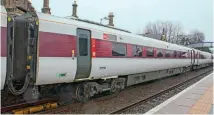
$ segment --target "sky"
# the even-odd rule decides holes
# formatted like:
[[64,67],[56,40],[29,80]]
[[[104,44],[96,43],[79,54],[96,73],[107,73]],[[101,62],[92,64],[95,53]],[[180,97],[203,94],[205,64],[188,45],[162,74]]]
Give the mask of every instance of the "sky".
[[[109,12],[113,12],[115,16],[114,19],[114,23],[115,27],[131,31],[133,33],[138,33],[143,31],[147,23],[151,22],[160,21],[171,21],[174,23],[182,25],[182,31],[185,33],[189,33],[192,29],[197,29],[205,34],[205,41],[213,41],[213,12],[214,14],[213,7],[213,0],[76,0],[78,5],[77,12],[78,17],[82,19],[86,19],[98,22],[100,22],[100,19],[106,16],[108,16]],[[49,0],[52,15],[61,16],[63,17],[72,15],[72,5],[75,0]],[[41,8],[43,7],[43,0],[32,0],[32,3],[36,10],[36,11],[41,12]],[[102,24],[108,24],[108,20],[104,20]]]

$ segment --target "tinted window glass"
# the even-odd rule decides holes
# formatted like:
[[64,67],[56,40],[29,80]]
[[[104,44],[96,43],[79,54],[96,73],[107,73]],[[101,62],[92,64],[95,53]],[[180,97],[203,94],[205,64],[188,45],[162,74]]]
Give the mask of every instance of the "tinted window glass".
[[180,58],[181,58],[182,55],[180,51],[177,51],[177,57]]
[[34,32],[34,27],[31,23],[29,30],[30,30],[30,37],[33,38],[35,37]]
[[171,52],[173,51],[166,50],[165,56],[166,58],[171,57]]
[[163,57],[163,50],[161,49],[157,49],[157,57]]
[[188,54],[187,58],[190,58],[190,51],[188,49]]
[[200,58],[203,59],[205,59],[205,56],[201,54],[200,53]]
[[149,57],[153,57],[154,55],[154,49],[152,48],[148,48],[147,46],[146,50],[148,58]]
[[183,58],[187,58],[188,56],[187,52],[181,52],[181,57]]
[[88,36],[85,34],[80,34],[79,37],[79,55],[82,56],[87,56],[88,54],[88,38],[87,40]]
[[141,46],[137,46],[133,45],[132,48],[132,56],[137,57],[141,57],[142,55],[142,47]]
[[112,56],[126,56],[126,45],[125,44],[117,43],[112,43]]
[[175,50],[173,53],[173,57],[176,58],[177,54],[177,52]]

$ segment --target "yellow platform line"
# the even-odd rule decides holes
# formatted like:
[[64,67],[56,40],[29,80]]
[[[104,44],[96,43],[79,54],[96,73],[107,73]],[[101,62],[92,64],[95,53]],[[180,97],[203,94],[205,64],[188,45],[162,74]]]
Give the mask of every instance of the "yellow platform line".
[[211,109],[213,102],[213,84],[210,86],[209,87],[205,92],[199,99],[190,109],[188,113],[189,114],[208,114]]

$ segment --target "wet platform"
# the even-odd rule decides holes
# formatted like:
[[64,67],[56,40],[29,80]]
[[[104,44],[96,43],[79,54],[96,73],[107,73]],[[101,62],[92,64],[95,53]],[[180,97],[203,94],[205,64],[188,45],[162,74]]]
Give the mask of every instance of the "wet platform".
[[186,89],[172,97],[167,100],[149,111],[145,114],[213,114],[213,103],[214,105],[213,96],[213,73],[210,74],[196,83],[192,85]]

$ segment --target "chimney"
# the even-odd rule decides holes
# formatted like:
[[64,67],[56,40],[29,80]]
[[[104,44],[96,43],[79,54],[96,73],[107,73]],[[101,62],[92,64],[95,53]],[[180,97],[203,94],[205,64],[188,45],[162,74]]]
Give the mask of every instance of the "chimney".
[[49,0],[43,0],[43,4],[42,13],[49,14],[51,14],[49,6]]
[[78,18],[77,13],[77,8],[78,4],[77,6],[76,1],[74,1],[73,6],[72,4],[73,8],[72,16]]
[[109,24],[107,25],[111,26],[114,26],[113,22],[113,18],[114,16],[112,12],[110,12],[108,16],[109,18]]

